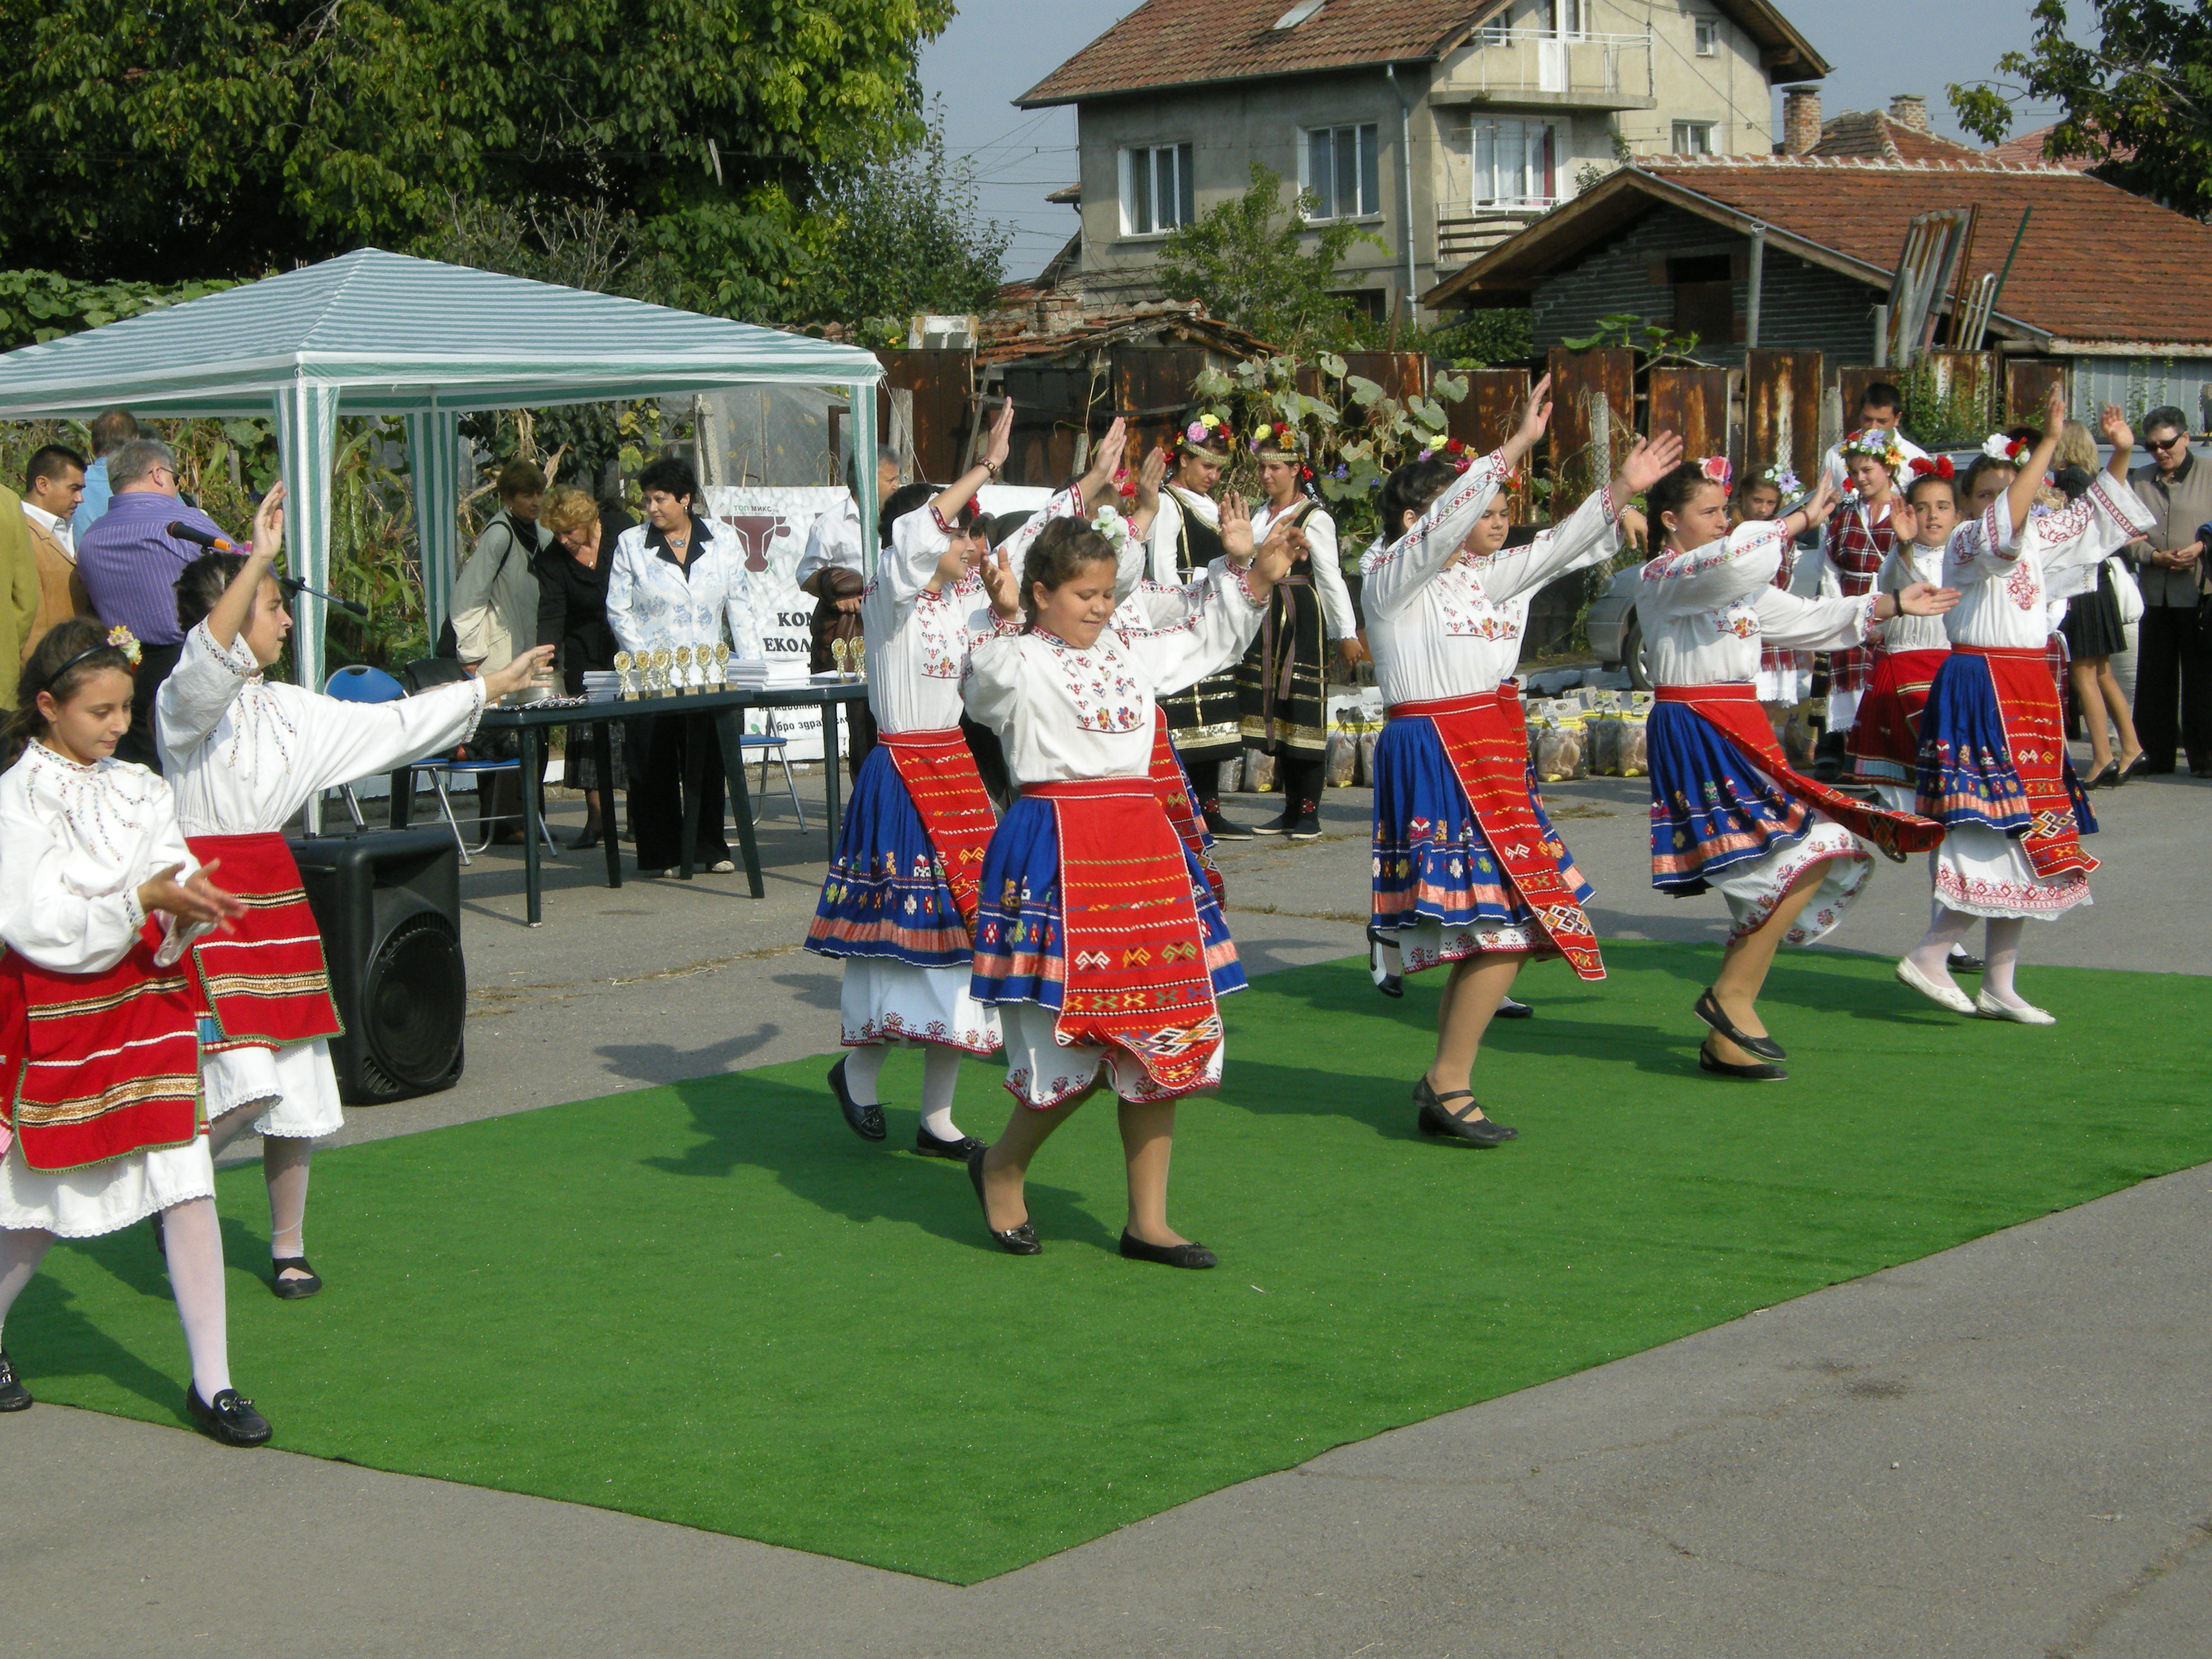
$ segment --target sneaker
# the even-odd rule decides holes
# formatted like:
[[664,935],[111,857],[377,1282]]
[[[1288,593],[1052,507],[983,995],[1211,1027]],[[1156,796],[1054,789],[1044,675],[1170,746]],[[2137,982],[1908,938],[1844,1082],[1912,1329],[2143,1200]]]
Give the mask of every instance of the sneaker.
[[33,1402],[33,1399],[15,1373],[4,1351],[0,1349],[0,1412],[15,1412],[28,1408]]
[[255,1447],[269,1442],[273,1432],[270,1425],[254,1407],[252,1403],[232,1388],[219,1391],[212,1402],[203,1402],[193,1387],[187,1395],[187,1408],[209,1436],[222,1443],[235,1447]]
[[1202,817],[1208,834],[1216,841],[1248,841],[1253,838],[1253,831],[1226,818],[1216,805],[1208,805],[1203,810]]

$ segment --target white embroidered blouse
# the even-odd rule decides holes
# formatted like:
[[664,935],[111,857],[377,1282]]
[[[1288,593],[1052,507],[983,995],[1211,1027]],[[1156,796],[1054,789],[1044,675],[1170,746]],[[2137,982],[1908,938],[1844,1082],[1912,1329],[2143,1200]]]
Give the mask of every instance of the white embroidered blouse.
[[1854,598],[1809,599],[1772,586],[1789,541],[1782,522],[1750,520],[1724,538],[1692,550],[1662,552],[1643,566],[1638,608],[1648,670],[1656,686],[1694,686],[1754,682],[1764,646],[1792,650],[1837,649],[1880,642],[1881,629],[1873,617],[1877,592]]
[[[161,871],[176,865],[180,881],[199,868],[183,837],[169,785],[148,768],[110,758],[83,766],[33,740],[20,760],[0,776],[0,941],[40,967],[61,973],[96,973],[112,968],[128,954],[147,920],[135,890]],[[167,966],[208,927],[180,927],[164,916],[164,940],[156,960]]]
[[1943,585],[1960,590],[1960,600],[1943,618],[1952,643],[1995,648],[2040,648],[2048,641],[2053,601],[2081,588],[2084,574],[2094,581],[2095,562],[2151,527],[2150,514],[2130,489],[2113,488],[2110,474],[2100,469],[2081,499],[2062,509],[2033,516],[2016,535],[2007,495],[2001,495],[1979,518],[1956,529],[1946,546]]
[[932,592],[929,585],[951,539],[933,506],[927,504],[894,522],[891,545],[880,552],[876,574],[862,594],[860,613],[866,653],[869,703],[880,727],[890,733],[956,728],[962,713],[961,683],[970,644],[993,629],[992,609],[979,574],[970,572],[956,585]]
[[[1899,542],[1885,559],[1875,582],[1875,591],[1893,595],[1918,582],[1941,586],[1946,547]],[[1943,616],[1917,616],[1900,612],[1882,624],[1882,648],[1888,652],[1948,651],[1951,643]]]
[[281,831],[301,807],[319,793],[465,743],[475,730],[484,703],[484,682],[475,678],[382,704],[353,703],[264,677],[242,636],[224,652],[201,623],[188,635],[176,668],[155,694],[156,737],[182,828],[188,836]]
[[1194,515],[1218,533],[1219,529],[1219,508],[1216,501],[1170,483],[1161,487],[1158,510],[1146,538],[1147,579],[1163,588],[1183,586],[1185,580],[1180,568],[1180,542],[1185,514]]
[[1015,784],[1147,775],[1153,750],[1153,702],[1237,661],[1257,630],[1266,604],[1254,596],[1240,574],[1223,574],[1180,621],[1154,629],[1135,627],[1120,612],[1085,651],[1047,633],[1002,622],[971,647],[963,694],[969,714],[1000,733]]
[[631,652],[727,642],[737,658],[758,659],[763,655],[752,586],[737,536],[729,526],[715,520],[694,516],[690,559],[682,567],[659,555],[658,532],[648,524],[635,525],[617,538],[610,566],[606,606],[608,620],[622,649]]
[[1530,595],[1559,575],[1607,562],[1620,546],[1618,523],[1607,489],[1592,494],[1569,518],[1528,544],[1479,557],[1463,552],[1462,544],[1510,471],[1500,453],[1495,452],[1474,463],[1403,536],[1386,548],[1372,549],[1361,559],[1362,594],[1376,680],[1386,705],[1470,696],[1495,689],[1516,667]]

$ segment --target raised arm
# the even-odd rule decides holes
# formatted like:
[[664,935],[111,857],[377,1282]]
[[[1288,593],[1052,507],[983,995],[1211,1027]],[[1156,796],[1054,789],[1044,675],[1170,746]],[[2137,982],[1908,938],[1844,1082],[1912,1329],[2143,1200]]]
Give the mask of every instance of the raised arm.
[[1014,409],[1012,398],[1005,399],[989,430],[982,459],[932,500],[931,505],[942,522],[951,524],[969,503],[984,483],[996,478],[1009,453]]
[[2066,417],[2067,397],[2063,380],[2054,380],[2048,392],[2042,437],[2021,467],[2005,494],[2013,525],[2026,525],[2031,507],[2050,471]]

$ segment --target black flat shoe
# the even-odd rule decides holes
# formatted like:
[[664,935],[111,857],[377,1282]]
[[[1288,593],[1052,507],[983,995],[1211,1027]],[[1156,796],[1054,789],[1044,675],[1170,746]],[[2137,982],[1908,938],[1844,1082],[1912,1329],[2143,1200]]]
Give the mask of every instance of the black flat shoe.
[[1711,1052],[1710,1039],[1699,1048],[1699,1067],[1702,1072],[1713,1075],[1749,1081],[1784,1081],[1789,1075],[1782,1066],[1764,1062],[1747,1065],[1737,1065],[1720,1060]]
[[926,1126],[917,1125],[915,1151],[921,1155],[964,1163],[970,1158],[987,1149],[987,1144],[974,1136],[963,1136],[949,1139],[935,1136]]
[[572,850],[586,850],[598,847],[602,840],[601,830],[595,825],[583,830],[569,845]]
[[1187,1269],[1210,1269],[1218,1265],[1218,1257],[1211,1249],[1195,1242],[1170,1246],[1157,1246],[1138,1239],[1125,1230],[1120,1239],[1120,1254],[1126,1259]]
[[1754,1037],[1736,1030],[1719,1006],[1711,988],[1701,994],[1692,1012],[1716,1032],[1743,1050],[1769,1060],[1786,1060],[1786,1050],[1770,1037]]
[[[271,1263],[276,1276],[272,1282],[272,1291],[278,1299],[300,1299],[313,1296],[323,1288],[323,1281],[314,1273],[306,1257],[277,1259]],[[287,1269],[299,1270],[305,1277],[289,1279],[283,1276]]]
[[1954,954],[1946,960],[1945,968],[1952,973],[1964,972],[1977,973],[1984,971],[1985,965],[1984,958],[1970,952],[1962,951]]
[[1289,839],[1295,841],[1309,841],[1320,838],[1323,832],[1316,813],[1308,812],[1297,817],[1287,832]]
[[1227,818],[1217,810],[1208,810],[1203,815],[1203,822],[1209,835],[1217,842],[1243,842],[1254,839],[1253,831]]
[[1532,1006],[1509,995],[1502,998],[1496,1012],[1495,1018],[1512,1019],[1527,1019],[1534,1017],[1535,1012]]
[[887,1139],[887,1125],[879,1103],[858,1104],[851,1097],[845,1081],[845,1060],[842,1057],[828,1072],[828,1081],[837,1100],[845,1120],[854,1133],[865,1140],[880,1142]]
[[1402,975],[1389,970],[1384,948],[1395,941],[1370,925],[1366,931],[1369,951],[1370,978],[1380,994],[1391,999],[1401,999],[1405,994]]
[[[1419,1130],[1427,1135],[1455,1139],[1487,1148],[1516,1139],[1518,1130],[1471,1114],[1480,1109],[1470,1091],[1455,1091],[1438,1097],[1423,1076],[1417,1083],[1412,1097],[1420,1109],[1417,1121]],[[1463,1112],[1455,1113],[1446,1109],[1443,1102],[1464,1097],[1469,1103]]]
[[1254,835],[1274,836],[1289,835],[1295,828],[1298,821],[1296,815],[1287,811],[1252,827]]
[[149,1217],[149,1224],[156,1253],[166,1262],[166,1242],[163,1213],[158,1209]]
[[982,1162],[987,1148],[981,1148],[969,1158],[967,1167],[982,1212],[987,1231],[1001,1249],[1011,1254],[1025,1256],[1041,1254],[1041,1245],[1036,1238],[1030,1223],[1026,1219],[1013,1229],[1001,1231],[990,1227],[988,1201],[985,1194]]
[[0,1349],[0,1413],[23,1411],[34,1404],[33,1397],[15,1373],[4,1351]]
[[256,1447],[269,1442],[273,1432],[270,1423],[255,1409],[252,1401],[241,1397],[234,1388],[219,1391],[212,1402],[203,1402],[195,1388],[188,1389],[187,1407],[206,1434],[221,1443],[234,1447]]
[[2105,789],[2116,787],[2122,777],[2117,761],[2111,762],[2083,782],[2082,787],[2087,790]]

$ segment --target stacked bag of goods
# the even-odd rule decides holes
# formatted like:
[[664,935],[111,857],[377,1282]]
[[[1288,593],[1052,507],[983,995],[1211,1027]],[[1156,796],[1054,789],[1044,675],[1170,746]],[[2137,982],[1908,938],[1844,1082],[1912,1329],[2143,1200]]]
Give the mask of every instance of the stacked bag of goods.
[[1593,775],[1640,776],[1649,775],[1647,724],[1652,700],[1650,693],[1582,688],[1555,698],[1532,702],[1528,709],[1531,763],[1540,782],[1553,782]]

